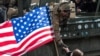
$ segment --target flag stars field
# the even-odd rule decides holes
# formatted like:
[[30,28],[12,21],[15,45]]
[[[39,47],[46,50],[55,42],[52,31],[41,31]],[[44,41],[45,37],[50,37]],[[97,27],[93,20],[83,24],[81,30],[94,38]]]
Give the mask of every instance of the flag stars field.
[[34,14],[30,14],[31,18],[33,15]]
[[33,20],[32,19],[28,17],[27,19],[26,17],[27,21]]
[[22,18],[20,21],[21,22],[23,22]]

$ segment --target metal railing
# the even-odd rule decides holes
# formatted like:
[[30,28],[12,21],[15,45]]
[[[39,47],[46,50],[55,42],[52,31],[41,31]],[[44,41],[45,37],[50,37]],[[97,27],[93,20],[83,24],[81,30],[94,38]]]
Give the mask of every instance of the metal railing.
[[63,39],[67,39],[78,38],[87,37],[96,36],[100,36],[100,17],[95,17],[97,18],[83,18],[73,19],[69,20],[67,24],[65,24],[64,28],[62,24],[61,26],[63,27],[60,27],[60,29],[61,35],[60,35]]

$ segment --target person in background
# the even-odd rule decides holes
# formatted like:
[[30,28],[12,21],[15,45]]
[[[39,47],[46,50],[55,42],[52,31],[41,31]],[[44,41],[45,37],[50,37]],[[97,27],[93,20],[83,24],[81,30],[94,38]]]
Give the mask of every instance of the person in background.
[[82,8],[84,12],[93,12],[93,9],[92,0],[84,0],[83,3],[83,7]]
[[82,7],[83,5],[82,0],[74,0],[73,2],[75,3],[76,13],[80,13],[82,11]]
[[76,13],[85,12],[85,13],[88,12],[95,12],[96,11],[97,1],[98,0],[73,0],[74,4],[75,2],[76,9]]
[[7,7],[6,8],[5,4],[9,3],[4,1],[6,0],[0,0],[0,23],[3,23],[5,21],[6,17],[6,13]]
[[82,12],[95,12],[96,8],[96,2],[92,0],[83,0],[81,8],[82,10]]
[[79,49],[75,49],[72,51],[70,51],[68,47],[63,47],[63,51],[64,49],[66,53],[66,56],[83,56],[85,54]]
[[18,15],[18,8],[17,1],[15,0],[10,0],[9,3],[7,13],[7,20],[9,20],[14,17]]

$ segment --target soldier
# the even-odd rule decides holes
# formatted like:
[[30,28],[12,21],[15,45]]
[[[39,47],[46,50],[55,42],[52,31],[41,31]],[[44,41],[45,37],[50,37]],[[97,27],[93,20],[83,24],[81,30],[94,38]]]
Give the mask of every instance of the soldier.
[[65,3],[62,3],[56,7],[54,9],[52,13],[53,20],[52,18],[53,23],[54,31],[56,39],[56,41],[57,43],[62,45],[63,44],[64,44],[60,36],[59,26],[62,25],[63,25],[62,29],[64,27],[67,22],[68,18],[69,20],[70,14],[70,7],[68,2],[63,2]]
[[[67,47],[67,45],[63,43],[63,41],[60,36],[60,30],[59,29],[60,25],[64,25],[65,23],[65,21],[66,23],[69,18],[70,10],[70,9],[68,5],[70,4],[66,2],[63,3],[59,4],[57,4],[55,5],[51,16],[52,16],[52,21],[54,30],[55,38],[55,42],[57,43],[58,51],[59,53],[62,49],[62,47]],[[62,55],[60,53],[56,55]]]
[[64,28],[65,27],[67,22],[70,17],[70,10],[71,12],[69,2],[65,2],[61,3],[57,8],[56,6],[56,10],[55,8],[53,14],[52,12],[53,16],[52,14],[53,18],[52,21],[53,19],[53,24],[54,30],[56,41],[56,42],[59,44],[57,45],[62,47],[65,52],[66,50],[66,55],[69,56],[83,56],[83,52],[78,49],[75,49],[75,50],[71,52],[68,47],[68,46],[64,44],[60,36],[60,34],[59,27]]

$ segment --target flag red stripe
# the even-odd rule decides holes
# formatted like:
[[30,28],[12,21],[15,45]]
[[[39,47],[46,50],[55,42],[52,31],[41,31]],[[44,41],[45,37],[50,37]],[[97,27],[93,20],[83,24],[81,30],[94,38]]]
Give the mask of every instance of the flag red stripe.
[[15,44],[17,42],[14,40],[8,40],[10,41],[0,42],[0,47],[1,47],[11,44]]
[[[7,21],[1,24],[0,25],[0,29],[10,27],[12,26],[11,21]],[[8,28],[8,30],[9,30],[9,29]]]
[[0,52],[0,56],[3,56],[1,55],[5,54]]
[[0,38],[11,36],[14,36],[14,33],[12,32],[6,32],[4,33],[0,33]]

